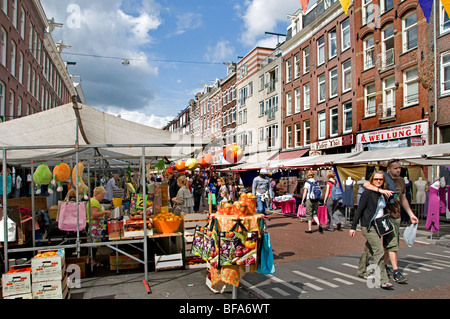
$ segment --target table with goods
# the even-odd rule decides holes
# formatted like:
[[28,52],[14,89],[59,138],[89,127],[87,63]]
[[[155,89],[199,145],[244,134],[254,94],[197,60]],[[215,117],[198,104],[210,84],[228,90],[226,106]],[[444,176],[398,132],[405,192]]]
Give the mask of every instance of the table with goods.
[[[178,237],[183,238],[183,234],[180,228],[183,222],[183,217],[169,212],[168,197],[168,183],[155,183],[155,191],[152,200],[147,195],[145,199],[142,194],[132,193],[126,201],[123,216],[116,219],[110,219],[108,222],[108,230],[109,240],[116,244],[123,242],[130,239],[138,239],[144,237],[144,222],[147,227],[147,237],[151,239],[158,245],[160,245],[154,239],[168,237]],[[166,256],[159,256],[155,255],[155,266],[156,270],[166,268],[183,267],[183,252]],[[118,262],[118,253],[116,249],[116,259]],[[145,209],[145,217],[144,214],[144,207]]]
[[256,213],[256,198],[253,194],[250,193],[241,195],[238,201],[218,205],[216,213],[210,215],[209,223],[205,226],[197,226],[194,235],[191,253],[200,257],[208,263],[207,279],[207,283],[213,290],[226,284],[232,285],[234,289],[239,286],[240,278],[247,273],[253,273],[257,270],[261,261],[261,256],[260,251],[262,244],[262,240],[265,229],[265,224],[263,219],[264,215]]

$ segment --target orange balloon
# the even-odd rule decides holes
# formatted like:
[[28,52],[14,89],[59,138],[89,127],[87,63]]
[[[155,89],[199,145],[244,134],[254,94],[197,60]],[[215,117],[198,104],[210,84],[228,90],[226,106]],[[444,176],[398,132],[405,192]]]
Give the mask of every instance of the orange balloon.
[[179,171],[184,171],[186,169],[185,162],[181,160],[179,161],[175,164],[175,168]]

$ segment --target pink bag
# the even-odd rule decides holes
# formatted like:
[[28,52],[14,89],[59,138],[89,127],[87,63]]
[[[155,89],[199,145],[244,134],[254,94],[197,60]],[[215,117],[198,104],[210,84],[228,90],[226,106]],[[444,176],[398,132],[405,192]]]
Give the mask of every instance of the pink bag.
[[[77,204],[74,202],[63,201],[61,204],[59,213],[58,228],[63,231],[77,231]],[[84,202],[78,202],[78,208],[79,220],[78,218],[79,230],[82,231],[86,226],[86,206]]]
[[297,217],[300,218],[302,216],[306,216],[306,207],[301,205],[299,205],[297,213]]
[[319,220],[319,223],[322,225],[326,225],[328,222],[328,215],[326,206],[320,206],[318,207],[317,216]]

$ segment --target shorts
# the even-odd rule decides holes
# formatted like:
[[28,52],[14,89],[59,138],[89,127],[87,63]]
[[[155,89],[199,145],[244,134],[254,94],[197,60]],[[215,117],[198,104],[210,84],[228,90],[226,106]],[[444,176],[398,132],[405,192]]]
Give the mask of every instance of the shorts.
[[313,217],[313,215],[317,215],[317,213],[319,205],[319,201],[315,201],[313,202],[308,199],[306,201],[306,219],[307,221],[311,221]]
[[399,231],[401,218],[394,218],[390,217],[390,220],[394,227],[394,231],[384,236],[383,237],[383,244],[385,248],[386,251],[391,252],[398,251],[399,249],[399,244],[400,240]]

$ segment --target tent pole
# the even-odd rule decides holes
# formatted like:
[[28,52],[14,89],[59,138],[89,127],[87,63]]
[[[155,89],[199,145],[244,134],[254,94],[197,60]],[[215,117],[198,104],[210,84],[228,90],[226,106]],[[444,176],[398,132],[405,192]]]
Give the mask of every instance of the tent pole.
[[147,206],[146,193],[145,168],[145,146],[142,146],[141,169],[141,177],[140,175],[141,180],[143,199],[143,218],[144,226],[143,224],[144,233],[143,244],[144,254],[143,252],[144,258],[144,285],[148,293],[152,293],[148,285],[148,256],[147,243],[148,239],[147,234],[147,217],[146,210]]
[[7,149],[3,148],[2,170],[3,188],[3,195],[2,193],[3,201],[3,218],[4,236],[3,241],[4,245],[4,249],[5,267],[4,266],[5,273],[9,270],[8,267],[9,261],[8,250],[7,221],[8,217],[7,210],[7,177],[6,172],[7,174],[6,155],[6,150]]

